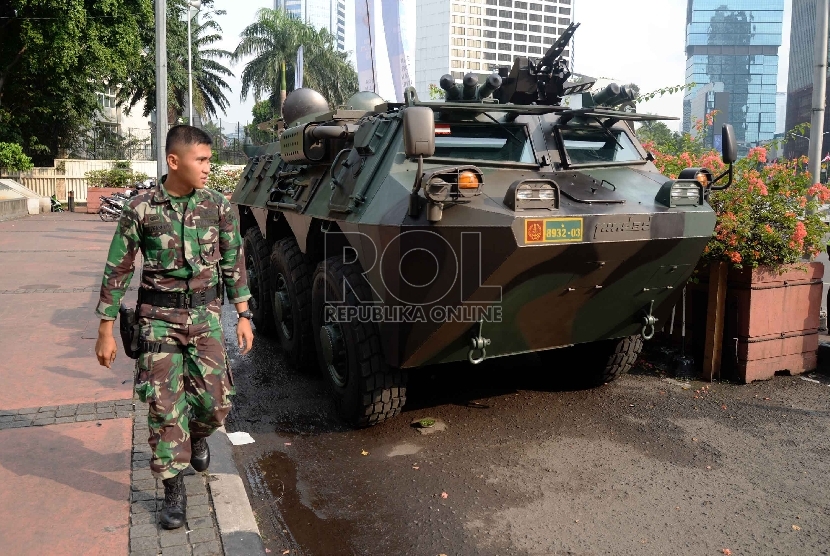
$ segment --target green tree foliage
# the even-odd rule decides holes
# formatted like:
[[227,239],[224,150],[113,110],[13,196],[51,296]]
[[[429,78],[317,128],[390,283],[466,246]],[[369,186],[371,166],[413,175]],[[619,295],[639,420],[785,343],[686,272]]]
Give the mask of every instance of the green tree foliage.
[[279,112],[278,108],[274,106],[270,100],[264,100],[256,103],[252,110],[253,119],[251,123],[246,126],[246,133],[251,139],[254,145],[264,145],[276,141],[277,138],[275,134],[266,130],[262,130],[257,127],[260,124],[271,121],[279,116]]
[[253,57],[246,65],[242,73],[242,86],[241,95],[244,100],[251,92],[256,99],[270,98],[272,106],[280,106],[280,84],[283,79],[288,90],[294,90],[294,70],[298,48],[303,45],[304,71],[304,87],[313,88],[322,94],[332,107],[343,105],[348,98],[358,90],[357,73],[348,60],[347,54],[336,50],[334,36],[324,29],[317,30],[279,10],[264,8],[257,13],[257,20],[242,31],[241,40],[233,54],[233,62],[237,63],[248,57]]
[[152,29],[153,15],[152,0],[6,0],[0,3],[0,124],[0,141],[17,143],[39,164],[46,164],[81,136],[92,123],[98,107],[96,93],[106,85],[125,81],[141,60],[142,30]]
[[31,158],[26,155],[20,145],[13,143],[0,142],[0,176],[4,172],[29,171],[33,166]]
[[660,121],[644,121],[635,134],[641,143],[653,143],[658,150],[662,152],[673,152],[680,148],[681,134],[670,130],[666,124]]
[[[211,7],[212,1],[204,2],[202,11],[197,15],[196,10],[191,10],[191,39],[193,82],[193,99],[194,111],[204,116],[216,117],[221,109],[223,113],[230,104],[225,94],[230,88],[224,78],[234,74],[219,61],[231,56],[230,52],[215,48],[215,44],[222,40],[222,29],[212,16],[225,14],[223,10],[214,11],[203,9]],[[168,80],[168,119],[172,122],[186,114],[188,90],[188,63],[187,6],[184,0],[168,0],[167,28]],[[118,99],[131,109],[143,99],[145,103],[143,115],[147,116],[156,108],[155,43],[154,27],[149,27],[142,32],[143,50],[146,54],[119,92]]]

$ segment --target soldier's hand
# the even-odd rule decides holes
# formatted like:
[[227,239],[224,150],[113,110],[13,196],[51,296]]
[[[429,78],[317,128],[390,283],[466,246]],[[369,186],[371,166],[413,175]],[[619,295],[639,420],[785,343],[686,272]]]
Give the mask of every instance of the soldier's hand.
[[111,369],[111,364],[115,361],[117,352],[117,346],[114,338],[112,334],[105,334],[99,333],[95,348],[95,352],[100,365]]
[[239,318],[237,325],[237,336],[239,349],[242,355],[246,354],[251,350],[254,337],[249,319],[245,318]]

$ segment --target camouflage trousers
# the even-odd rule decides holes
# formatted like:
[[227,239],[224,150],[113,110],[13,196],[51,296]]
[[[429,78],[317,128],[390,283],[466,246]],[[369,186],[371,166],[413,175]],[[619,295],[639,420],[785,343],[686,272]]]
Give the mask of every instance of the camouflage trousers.
[[183,351],[175,353],[141,353],[137,359],[135,389],[140,400],[149,404],[148,423],[150,434],[148,441],[153,451],[151,470],[154,476],[161,479],[171,478],[188,467],[191,455],[191,438],[195,439],[207,437],[220,427],[231,408],[230,396],[235,394],[232,375],[224,347],[223,332],[218,316],[209,314],[204,321],[190,325],[172,324],[161,320],[144,318],[139,319],[141,340],[179,346]]

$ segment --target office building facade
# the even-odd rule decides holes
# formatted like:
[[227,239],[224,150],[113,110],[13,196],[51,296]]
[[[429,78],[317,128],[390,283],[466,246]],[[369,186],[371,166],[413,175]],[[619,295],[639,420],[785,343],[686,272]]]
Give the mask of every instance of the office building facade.
[[335,37],[337,49],[341,51],[345,51],[346,33],[346,5],[345,0],[274,0],[274,9],[280,9],[309,24],[316,29],[325,28]]
[[[788,76],[786,118],[786,132],[801,124],[810,123],[811,119],[813,84],[813,62],[816,25],[816,0],[793,0],[790,39],[790,50]],[[808,132],[801,137],[795,137],[784,145],[784,155],[791,159],[807,155],[809,148]],[[826,134],[823,138],[822,153],[827,153],[830,148],[830,140]],[[830,130],[830,111],[825,111],[824,130]],[[828,87],[826,101],[830,101],[830,87]]]
[[[438,85],[441,75],[451,73],[458,81],[467,73],[488,74],[503,66],[511,66],[515,57],[522,56],[541,58],[550,46],[565,30],[573,19],[573,0],[417,0],[416,9],[417,27],[415,62],[415,86],[421,98],[429,98],[429,84]],[[570,59],[567,48],[563,57]]]
[[[773,140],[776,128],[776,104],[778,65],[778,51],[782,41],[784,0],[687,0],[686,52],[687,56],[686,83],[695,83],[694,87],[686,91],[683,102],[683,130],[695,134],[694,121],[705,119],[706,113],[717,109],[716,125],[727,122],[733,124],[740,153],[746,153],[751,147]],[[718,147],[716,137],[710,130],[706,142],[708,146]]]

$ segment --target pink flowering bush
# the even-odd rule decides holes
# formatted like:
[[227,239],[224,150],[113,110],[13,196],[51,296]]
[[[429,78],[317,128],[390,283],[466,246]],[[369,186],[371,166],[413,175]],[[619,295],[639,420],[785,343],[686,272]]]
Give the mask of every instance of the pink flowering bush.
[[[827,230],[817,211],[820,205],[830,202],[830,188],[814,182],[806,167],[807,157],[779,162],[769,162],[765,147],[756,147],[734,165],[734,182],[728,190],[711,192],[708,200],[718,216],[713,236],[705,249],[703,258],[712,261],[726,261],[736,268],[764,266],[779,270],[785,265],[811,260],[824,248],[823,238]],[[717,152],[700,149],[700,143],[694,144],[695,149],[678,153],[664,153],[656,151],[654,145],[646,143],[645,147],[655,155],[655,164],[663,174],[674,179],[682,169],[690,167],[708,167],[716,176],[726,168]],[[685,139],[691,143],[695,140]]]

